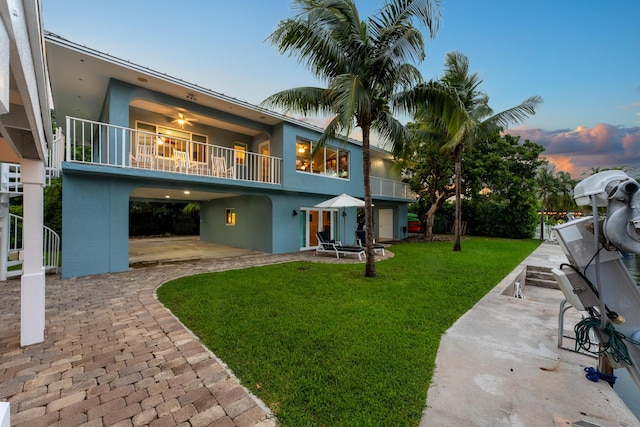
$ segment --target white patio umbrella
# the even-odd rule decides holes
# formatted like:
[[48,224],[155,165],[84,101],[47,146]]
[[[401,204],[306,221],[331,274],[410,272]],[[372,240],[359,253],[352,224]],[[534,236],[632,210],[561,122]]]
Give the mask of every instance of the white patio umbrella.
[[315,207],[322,208],[343,208],[343,231],[344,241],[346,241],[346,213],[345,208],[350,207],[365,207],[365,201],[353,197],[344,193],[340,195],[327,200],[322,202],[315,205]]

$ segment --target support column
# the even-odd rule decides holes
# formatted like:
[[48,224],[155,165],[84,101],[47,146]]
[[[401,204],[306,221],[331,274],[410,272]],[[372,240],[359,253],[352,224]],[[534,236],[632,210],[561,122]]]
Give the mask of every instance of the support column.
[[21,178],[23,189],[23,248],[23,273],[21,279],[21,345],[26,346],[44,341],[45,319],[45,272],[43,264],[43,223],[44,219],[43,210],[44,162],[39,160],[21,159]]

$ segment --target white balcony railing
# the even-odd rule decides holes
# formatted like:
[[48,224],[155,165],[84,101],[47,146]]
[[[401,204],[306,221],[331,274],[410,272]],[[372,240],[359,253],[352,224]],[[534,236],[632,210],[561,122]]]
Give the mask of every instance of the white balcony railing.
[[67,117],[66,126],[66,160],[72,162],[86,163],[175,173],[272,184],[281,184],[282,172],[282,162],[280,158],[189,140],[132,129],[98,122]]
[[371,183],[371,190],[372,196],[381,196],[399,198],[410,200],[416,200],[417,196],[410,188],[408,184],[383,178],[371,177],[370,181]]

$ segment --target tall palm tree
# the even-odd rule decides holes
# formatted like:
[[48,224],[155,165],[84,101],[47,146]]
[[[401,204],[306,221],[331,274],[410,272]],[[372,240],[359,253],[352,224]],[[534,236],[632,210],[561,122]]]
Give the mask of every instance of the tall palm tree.
[[573,190],[578,181],[572,179],[569,172],[559,171],[556,176],[558,183],[558,190],[562,198],[561,203],[561,209],[566,210],[570,210],[575,208],[576,206],[572,196],[573,194]]
[[[372,130],[395,146],[402,145],[407,139],[407,130],[392,114],[396,95],[417,85],[422,80],[419,70],[410,63],[422,61],[425,56],[422,32],[414,25],[414,21],[425,26],[433,38],[437,30],[440,16],[437,2],[429,0],[389,0],[373,15],[362,22],[353,0],[294,0],[297,16],[282,21],[268,39],[281,53],[296,57],[309,68],[316,77],[326,83],[327,87],[300,87],[282,91],[267,98],[262,104],[281,107],[297,113],[321,113],[333,116],[318,142],[319,147],[332,137],[347,135],[355,127],[361,127],[363,163],[367,258],[365,274],[369,278],[376,275],[373,242],[373,215],[370,182],[370,136]],[[403,101],[402,106],[409,107],[408,101]]]
[[531,115],[535,114],[536,109],[542,102],[542,98],[538,96],[532,96],[516,106],[496,114],[489,106],[489,96],[479,89],[482,81],[477,73],[470,73],[468,59],[464,54],[457,52],[449,52],[446,57],[444,74],[440,81],[431,85],[448,94],[448,102],[435,102],[431,97],[424,111],[438,120],[446,131],[448,135],[447,141],[442,148],[452,153],[454,160],[455,188],[456,192],[455,237],[453,251],[461,251],[461,196],[462,188],[461,171],[462,155],[465,146],[473,144],[475,140],[488,137],[509,126],[520,122]]
[[540,232],[541,240],[544,240],[544,233],[545,211],[549,208],[550,198],[558,192],[559,188],[559,184],[558,179],[555,175],[555,166],[551,165],[547,163],[539,169],[536,178],[538,190],[538,195],[542,201],[542,205],[540,221]]

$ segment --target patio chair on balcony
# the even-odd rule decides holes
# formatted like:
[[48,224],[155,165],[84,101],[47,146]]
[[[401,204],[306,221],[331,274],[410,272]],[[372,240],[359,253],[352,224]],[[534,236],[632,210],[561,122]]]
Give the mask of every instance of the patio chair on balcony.
[[187,152],[184,151],[174,150],[173,156],[174,158],[174,164],[175,170],[179,172],[186,171],[187,171],[188,160],[187,159]]
[[[356,230],[355,233],[356,237],[355,242],[355,244],[361,246],[366,247],[366,231],[364,230]],[[385,246],[381,244],[375,242],[375,238],[373,241],[374,248],[374,252],[376,253],[381,252],[384,257],[385,255]]]
[[154,145],[149,145],[139,144],[136,146],[135,155],[130,152],[130,166],[138,168],[153,168],[155,156],[154,153]]
[[235,178],[235,167],[233,166],[227,168],[226,161],[225,157],[219,157],[212,155],[212,176],[218,177],[231,178]]

